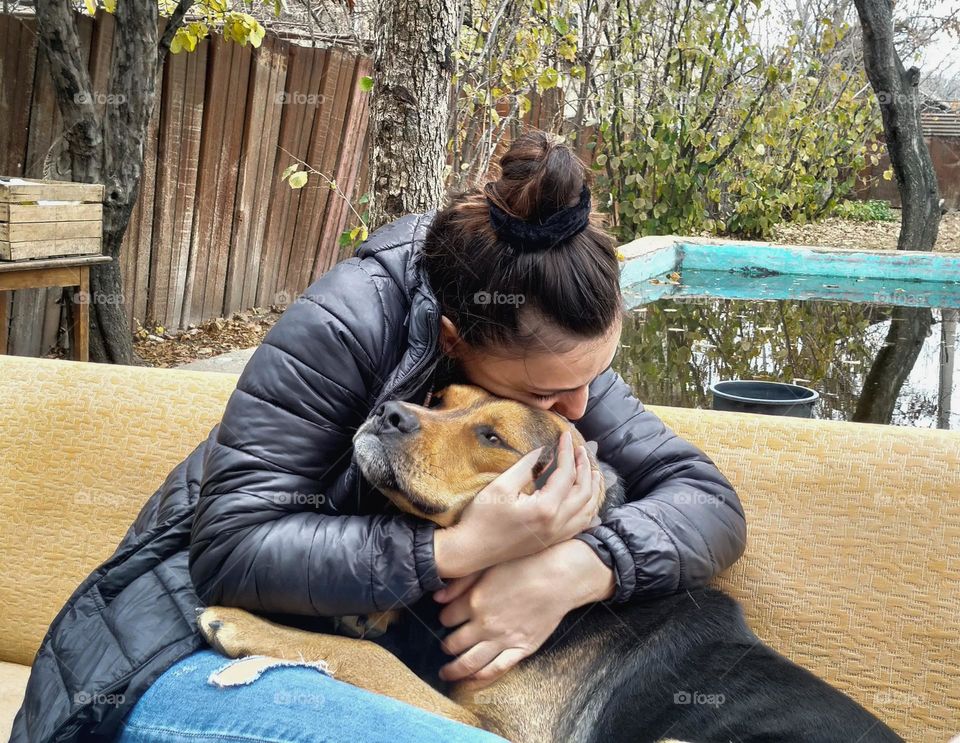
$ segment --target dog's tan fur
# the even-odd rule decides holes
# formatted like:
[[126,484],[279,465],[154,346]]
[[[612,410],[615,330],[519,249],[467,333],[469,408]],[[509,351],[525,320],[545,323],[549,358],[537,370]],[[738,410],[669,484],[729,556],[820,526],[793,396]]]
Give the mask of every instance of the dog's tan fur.
[[[238,608],[210,607],[199,616],[200,629],[212,646],[228,657],[259,655],[327,662],[336,678],[467,724],[484,727],[512,740],[534,741],[555,722],[576,681],[553,666],[564,658],[536,663],[536,654],[487,687],[478,689],[467,683],[456,684],[450,698],[441,695],[380,646],[366,640],[302,631],[277,625]],[[400,509],[447,527],[457,522],[464,508],[483,489],[527,453],[543,445],[550,456],[564,430],[572,432],[574,447],[586,443],[571,423],[555,413],[534,409],[517,402],[495,398],[476,387],[453,385],[442,392],[441,405],[430,409],[406,404],[405,411],[415,413],[420,428],[387,447],[378,439],[374,422],[363,425],[354,438],[359,460],[362,456],[388,465],[397,487],[385,487],[375,482]],[[485,446],[477,436],[491,429],[505,446]],[[601,651],[584,643],[574,653],[592,657]],[[369,617],[375,624],[386,625],[393,617],[392,612]],[[598,512],[605,494],[602,487],[595,497]],[[549,457],[543,457],[532,473],[536,476]],[[591,659],[569,657],[569,662],[582,663]],[[590,451],[591,468],[600,466]],[[526,693],[538,685],[545,687],[534,694]]]

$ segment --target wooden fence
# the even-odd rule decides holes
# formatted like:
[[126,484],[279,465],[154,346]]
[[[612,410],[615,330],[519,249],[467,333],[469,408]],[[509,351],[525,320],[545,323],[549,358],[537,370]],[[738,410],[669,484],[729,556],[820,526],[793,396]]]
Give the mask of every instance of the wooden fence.
[[[960,136],[933,134],[924,137],[929,148],[932,162],[937,176],[940,195],[947,209],[955,210],[960,209]],[[895,179],[884,180],[881,175],[891,166],[885,147],[881,149],[879,162],[876,166],[868,165],[858,179],[856,193],[859,198],[887,200],[895,207],[901,208],[900,196]]]
[[[121,254],[126,306],[130,323],[155,321],[168,328],[179,328],[248,307],[284,303],[340,259],[338,237],[348,223],[349,207],[341,197],[315,180],[297,192],[279,179],[283,169],[298,157],[332,178],[352,199],[363,174],[369,97],[359,89],[359,79],[371,73],[371,60],[340,49],[313,49],[268,36],[258,51],[215,38],[202,42],[194,52],[167,56],[148,141],[140,193]],[[60,145],[60,118],[45,57],[38,53],[34,19],[0,15],[0,175],[43,177]],[[36,356],[48,354],[56,345],[61,324],[61,289],[11,291],[9,353]],[[99,106],[113,105],[106,96],[113,28],[113,17],[101,14],[96,20],[80,16],[79,28]]]

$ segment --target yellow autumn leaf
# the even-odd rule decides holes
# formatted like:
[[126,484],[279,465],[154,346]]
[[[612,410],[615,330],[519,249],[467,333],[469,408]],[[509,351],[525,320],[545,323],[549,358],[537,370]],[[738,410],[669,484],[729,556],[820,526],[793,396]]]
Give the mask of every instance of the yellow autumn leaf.
[[893,172],[892,168],[888,168],[888,169],[884,171],[882,175],[883,179],[888,181],[892,180],[893,176]]
[[96,11],[96,4],[94,0],[84,0],[84,3],[87,14],[91,16],[95,15]]
[[306,171],[299,171],[289,175],[289,184],[292,189],[300,189],[307,183],[308,175]]
[[116,9],[116,0],[104,0],[104,7],[107,12],[111,14],[115,13]]

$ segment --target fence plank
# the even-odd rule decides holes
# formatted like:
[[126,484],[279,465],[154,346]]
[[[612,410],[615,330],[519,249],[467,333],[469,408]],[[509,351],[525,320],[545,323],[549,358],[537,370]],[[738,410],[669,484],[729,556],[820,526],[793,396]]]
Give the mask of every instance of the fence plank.
[[286,44],[273,37],[267,37],[253,58],[247,101],[247,125],[244,131],[240,157],[240,169],[234,223],[234,234],[230,248],[225,301],[227,313],[254,305],[269,198],[272,191],[271,183],[277,151],[276,145],[283,102],[283,83],[286,73]]
[[[344,76],[344,56],[334,49],[326,53],[326,59],[319,92],[320,98],[314,121],[308,163],[327,178],[335,178],[335,160],[343,125],[343,112],[346,102],[341,89],[341,80]],[[322,223],[325,211],[329,207],[331,192],[325,180],[316,177],[308,186],[300,205],[294,251],[288,281],[293,291],[300,292],[308,285],[317,256],[323,245]]]
[[[246,78],[242,70],[245,61],[249,73],[249,52],[220,37],[213,37],[208,54],[207,91],[223,91],[205,105],[202,127],[196,210],[187,279],[187,290],[184,297],[183,322],[196,322],[208,319],[222,310],[214,308],[218,278],[212,273],[220,263],[219,251],[223,248],[222,237],[225,219],[232,215],[239,153],[239,128],[242,124],[242,113],[236,114],[233,96],[246,100]],[[230,88],[242,81],[243,88]]]
[[204,98],[208,42],[203,40],[191,54],[168,55],[163,77],[157,152],[157,180],[153,213],[154,225],[149,284],[145,317],[156,321],[168,328],[186,327],[181,322],[194,215]]
[[[263,157],[255,203],[253,232],[251,233],[252,247],[247,263],[247,273],[243,286],[242,308],[253,307],[257,302],[257,290],[260,283],[260,266],[262,256],[271,252],[270,247],[265,245],[268,211],[278,190],[290,188],[275,175],[277,161],[281,154],[276,146],[280,136],[280,123],[284,105],[268,106],[269,119],[264,125]],[[271,102],[284,94],[287,77],[287,56],[291,46],[285,42],[278,42],[271,67],[268,90]]]
[[[0,15],[0,42],[4,51],[0,53],[0,174],[14,176],[24,175],[29,129],[29,124],[36,71],[37,47],[35,41],[35,25],[33,21],[10,15]],[[0,353],[17,353],[23,351],[23,340],[17,349],[11,348],[10,337],[12,317],[24,309],[28,291],[0,292],[0,302],[4,303],[0,316],[7,327],[0,329]],[[14,298],[18,293],[24,296],[15,304]],[[26,332],[36,334],[36,330],[28,328]],[[24,331],[22,327],[19,331],[23,337]],[[35,302],[37,290],[33,290]]]
[[35,22],[18,16],[0,15],[0,38],[3,42],[4,53],[0,53],[0,140],[0,175],[22,176],[24,172],[37,52],[35,40]]
[[[333,95],[329,132],[326,140],[323,158],[323,171],[342,188],[344,184],[338,180],[337,169],[341,151],[345,145],[344,138],[349,134],[346,127],[351,96],[351,86],[354,82],[355,66],[355,58],[335,50],[333,54],[337,60],[338,76],[336,89]],[[301,281],[304,286],[309,285],[314,278],[316,265],[326,263],[330,254],[337,251],[339,233],[332,234],[338,224],[330,218],[339,214],[343,199],[339,193],[328,192],[322,210],[318,210],[312,229],[314,248],[312,257],[301,277]]]
[[[305,78],[304,87],[289,105],[297,110],[299,121],[299,135],[294,143],[296,155],[311,166],[316,162],[315,153],[316,148],[315,131],[319,117],[326,113],[325,106],[317,103],[321,95],[321,86],[327,75],[331,59],[329,50],[305,49],[306,62],[309,72]],[[298,190],[292,202],[281,244],[278,283],[278,296],[283,301],[289,301],[303,288],[298,285],[300,264],[305,260],[304,223],[309,221],[309,206],[317,192],[317,179],[313,178],[303,189]]]
[[252,47],[230,43],[231,55],[224,127],[222,131],[214,219],[210,257],[206,279],[203,307],[203,320],[226,315],[224,300],[230,246],[232,237],[241,148],[248,96],[247,92],[252,61]]
[[364,208],[356,202],[361,194],[356,193],[357,179],[362,161],[361,146],[367,123],[369,95],[360,89],[359,82],[362,77],[368,75],[372,69],[372,61],[367,58],[352,57],[352,72],[344,98],[348,103],[344,116],[343,134],[338,147],[335,177],[340,193],[333,199],[325,212],[322,231],[325,251],[319,251],[309,281],[316,280],[340,259],[339,235],[355,218],[349,204],[356,204],[361,214]]
[[275,166],[273,196],[267,222],[265,242],[269,249],[262,255],[256,305],[268,306],[278,301],[281,282],[286,266],[285,254],[289,251],[290,223],[295,223],[299,194],[284,183],[280,184],[279,179],[284,169],[304,153],[301,144],[304,115],[304,105],[298,102],[300,96],[308,92],[313,56],[310,49],[291,44],[285,86],[285,103],[282,111],[279,135],[279,149]]

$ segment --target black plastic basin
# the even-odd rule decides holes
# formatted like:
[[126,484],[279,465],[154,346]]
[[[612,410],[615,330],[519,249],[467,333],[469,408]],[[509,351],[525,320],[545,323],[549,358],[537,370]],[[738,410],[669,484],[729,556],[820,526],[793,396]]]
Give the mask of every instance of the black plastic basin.
[[811,418],[814,405],[819,398],[818,392],[810,388],[788,383],[757,380],[731,380],[717,382],[709,387],[713,396],[713,410],[756,413],[807,418]]

